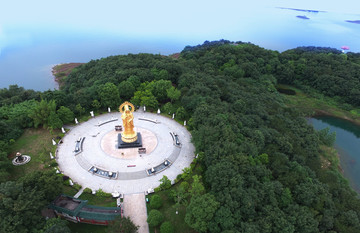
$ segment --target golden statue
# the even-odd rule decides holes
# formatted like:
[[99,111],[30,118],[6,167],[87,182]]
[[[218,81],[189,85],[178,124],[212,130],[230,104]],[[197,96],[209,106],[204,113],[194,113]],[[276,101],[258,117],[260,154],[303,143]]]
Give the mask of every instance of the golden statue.
[[127,101],[120,105],[119,110],[122,114],[121,116],[123,123],[124,130],[123,131],[121,134],[121,138],[123,142],[129,143],[134,142],[137,140],[137,133],[134,129],[134,125],[133,121],[134,117],[132,113],[135,110],[134,105]]

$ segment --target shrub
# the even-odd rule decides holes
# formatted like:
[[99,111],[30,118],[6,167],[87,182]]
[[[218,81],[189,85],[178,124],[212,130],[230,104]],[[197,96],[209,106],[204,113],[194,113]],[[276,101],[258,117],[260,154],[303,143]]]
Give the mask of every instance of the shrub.
[[64,185],[70,186],[70,184],[69,179],[65,180],[63,182]]
[[59,164],[55,161],[51,161],[50,166],[53,167],[57,167],[58,165]]
[[174,228],[172,224],[168,221],[166,221],[162,223],[160,229],[160,233],[174,233]]
[[159,187],[160,187],[161,190],[165,190],[170,188],[171,186],[171,181],[172,180],[168,179],[168,177],[164,175],[159,181],[161,182]]
[[78,184],[74,184],[73,187],[75,189],[78,191],[82,188],[82,186]]
[[155,194],[153,195],[152,196],[150,200],[150,207],[153,209],[159,209],[162,205],[162,199],[159,195]]
[[154,227],[158,226],[163,222],[164,218],[163,214],[159,211],[154,209],[150,211],[148,216],[147,221],[149,225],[149,226]]
[[95,195],[98,197],[111,197],[113,196],[109,193],[104,192],[102,189],[101,189],[97,190],[97,191]]
[[85,188],[83,192],[85,193],[92,194],[92,190],[89,188]]

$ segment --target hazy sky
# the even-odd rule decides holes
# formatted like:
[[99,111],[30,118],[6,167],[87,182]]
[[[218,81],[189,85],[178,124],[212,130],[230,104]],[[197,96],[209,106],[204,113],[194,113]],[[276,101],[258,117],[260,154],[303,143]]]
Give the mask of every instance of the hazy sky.
[[213,1],[209,0],[184,0],[180,1],[162,0],[125,0],[63,0],[59,1],[39,0],[16,0],[4,1],[0,4],[0,49],[10,45],[15,44],[19,41],[32,43],[34,30],[50,29],[92,33],[98,37],[101,33],[127,37],[143,37],[147,39],[155,38],[192,41],[197,41],[221,39],[240,40],[239,35],[245,36],[256,32],[256,25],[265,23],[260,14],[270,8],[279,7],[285,7],[307,9],[346,13],[358,13],[358,3],[354,0],[333,1],[325,0],[254,0],[250,1],[232,0]]
[[218,1],[204,0],[184,0],[180,1],[162,0],[134,0],[130,1],[114,0],[63,0],[59,1],[39,0],[14,0],[10,1],[2,1],[0,9],[0,28],[4,29],[10,26],[55,26],[60,25],[65,27],[80,28],[84,30],[92,30],[96,29],[107,30],[114,32],[131,34],[170,35],[168,36],[183,34],[186,36],[196,36],[197,33],[205,33],[211,31],[231,29],[235,25],[240,25],[256,12],[261,13],[259,9],[276,6],[329,11],[333,12],[352,13],[358,13],[358,2],[354,0],[333,1],[325,0],[282,0],[278,1],[274,0],[255,0],[251,1],[227,0]]

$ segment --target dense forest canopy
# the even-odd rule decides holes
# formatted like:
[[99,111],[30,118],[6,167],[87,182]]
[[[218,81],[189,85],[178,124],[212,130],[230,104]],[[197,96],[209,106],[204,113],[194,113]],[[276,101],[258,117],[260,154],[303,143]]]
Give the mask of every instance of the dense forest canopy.
[[[307,92],[318,92],[334,98],[348,106],[360,107],[360,55],[355,53],[344,54],[335,49],[312,47],[302,47],[282,52],[267,50],[252,44],[222,40],[186,47],[178,57],[144,54],[134,54],[115,56],[92,61],[76,68],[64,80],[60,90],[39,93],[14,86],[0,90],[0,178],[3,183],[0,187],[0,202],[4,202],[3,191],[7,184],[9,163],[7,156],[7,145],[21,135],[21,130],[28,127],[58,128],[72,121],[74,116],[79,116],[92,110],[99,110],[117,106],[122,101],[130,99],[135,105],[145,105],[154,110],[160,107],[165,112],[175,113],[179,120],[187,120],[203,171],[206,194],[192,196],[187,212],[189,225],[200,232],[358,232],[360,228],[360,201],[337,170],[321,169],[320,148],[324,137],[307,124],[301,113],[286,106],[284,98],[276,89],[277,84],[291,84]],[[207,210],[207,217],[203,218],[194,212],[201,207]]]

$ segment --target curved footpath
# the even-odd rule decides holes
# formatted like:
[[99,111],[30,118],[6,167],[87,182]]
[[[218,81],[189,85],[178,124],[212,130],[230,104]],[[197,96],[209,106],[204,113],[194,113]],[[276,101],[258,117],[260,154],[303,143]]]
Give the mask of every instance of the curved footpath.
[[[142,193],[155,188],[159,186],[159,180],[165,175],[172,181],[181,173],[183,168],[189,167],[194,157],[194,147],[191,142],[191,136],[184,126],[169,118],[159,115],[146,112],[138,111],[134,113],[134,124],[138,131],[150,131],[152,136],[144,137],[144,144],[147,149],[147,153],[140,156],[137,152],[137,149],[116,149],[117,133],[115,134],[115,125],[122,125],[121,113],[110,113],[95,117],[74,127],[64,136],[63,143],[58,146],[57,159],[60,170],[74,181],[82,186],[95,190],[101,189],[106,192],[110,193],[117,192],[121,194],[127,194]],[[116,173],[118,177],[111,179],[95,175],[90,170],[94,167],[106,171],[110,171]],[[162,164],[166,160],[171,161],[171,166],[162,171],[157,172],[153,175],[148,175],[147,170]],[[80,138],[84,138],[81,152],[74,153],[76,141]],[[181,143],[181,147],[174,145],[174,138],[171,133],[177,134]],[[149,147],[149,143],[153,145]]]

